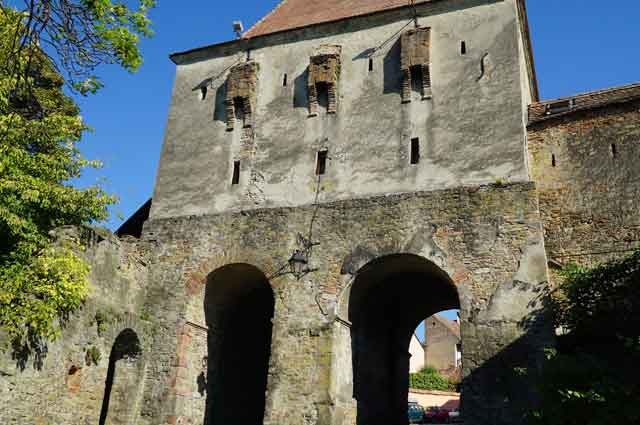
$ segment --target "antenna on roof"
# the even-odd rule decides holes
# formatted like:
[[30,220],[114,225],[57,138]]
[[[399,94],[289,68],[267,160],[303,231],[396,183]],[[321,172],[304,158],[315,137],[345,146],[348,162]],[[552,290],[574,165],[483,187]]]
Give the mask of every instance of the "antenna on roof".
[[236,36],[236,38],[241,38],[242,34],[242,33],[244,30],[243,25],[241,21],[233,21],[233,31],[235,32]]

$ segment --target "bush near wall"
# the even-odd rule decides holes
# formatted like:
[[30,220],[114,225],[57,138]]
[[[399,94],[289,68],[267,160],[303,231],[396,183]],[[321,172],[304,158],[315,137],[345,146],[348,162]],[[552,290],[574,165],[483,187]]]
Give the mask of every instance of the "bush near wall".
[[542,400],[541,407],[531,415],[530,422],[536,425],[592,425],[616,422],[632,424],[640,424],[640,318],[640,249],[632,255],[619,261],[613,261],[588,269],[575,266],[567,267],[562,274],[562,281],[552,301],[555,325],[566,331],[558,339],[557,349],[548,352],[540,385]]
[[455,391],[456,387],[456,383],[440,374],[435,368],[430,367],[426,367],[415,373],[411,373],[409,377],[409,387],[413,389],[444,391]]

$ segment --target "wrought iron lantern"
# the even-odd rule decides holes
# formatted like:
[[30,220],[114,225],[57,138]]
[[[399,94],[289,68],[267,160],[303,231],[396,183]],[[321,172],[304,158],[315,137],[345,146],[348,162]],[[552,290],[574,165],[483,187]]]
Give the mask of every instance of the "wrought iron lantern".
[[288,261],[289,269],[289,273],[295,276],[297,280],[299,280],[308,273],[318,270],[309,267],[309,260],[312,248],[319,244],[312,242],[298,233],[298,241],[302,248],[294,250],[294,251]]

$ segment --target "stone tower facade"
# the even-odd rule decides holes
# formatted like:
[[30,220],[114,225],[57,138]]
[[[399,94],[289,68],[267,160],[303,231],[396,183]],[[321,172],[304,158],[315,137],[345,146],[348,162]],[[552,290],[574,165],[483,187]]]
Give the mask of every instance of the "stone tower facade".
[[425,319],[424,324],[425,347],[424,356],[424,364],[446,373],[452,373],[458,365],[460,342],[461,342],[459,324],[437,314]]
[[[84,307],[72,317],[62,337],[44,350],[1,355],[0,422],[9,424],[248,425],[384,425],[406,422],[410,338],[419,322],[439,311],[459,307],[462,344],[462,411],[467,425],[518,425],[537,398],[529,377],[536,375],[543,349],[554,342],[542,308],[549,284],[547,252],[553,265],[563,262],[564,246],[595,252],[588,240],[610,245],[638,239],[637,196],[632,198],[636,172],[617,152],[636,149],[637,125],[630,125],[640,94],[635,86],[565,101],[538,102],[523,0],[418,0],[413,8],[404,1],[286,0],[239,39],[170,55],[177,69],[154,198],[114,236],[86,229],[61,229],[59,237],[84,242],[95,288]],[[565,190],[578,182],[601,206],[610,206],[603,185],[614,176],[624,213],[595,218],[579,191]],[[586,175],[570,158],[592,165],[584,140],[605,152],[606,145],[620,167]],[[609,139],[602,147],[597,127],[606,126]],[[552,249],[545,250],[545,233]]]

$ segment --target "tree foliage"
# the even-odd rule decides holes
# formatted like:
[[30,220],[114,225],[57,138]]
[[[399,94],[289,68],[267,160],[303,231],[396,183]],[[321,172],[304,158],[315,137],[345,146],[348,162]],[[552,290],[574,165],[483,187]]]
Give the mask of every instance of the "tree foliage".
[[85,167],[100,167],[100,162],[85,159],[79,151],[78,144],[86,127],[72,98],[64,94],[67,81],[84,93],[98,89],[97,78],[91,73],[99,63],[117,63],[130,70],[137,68],[141,62],[136,33],[148,34],[147,8],[154,2],[143,0],[140,10],[132,12],[123,4],[107,0],[55,1],[27,1],[24,11],[13,9],[0,1],[0,326],[16,341],[23,342],[41,338],[54,338],[59,332],[59,319],[79,306],[87,293],[88,265],[67,247],[53,246],[49,233],[58,226],[87,224],[107,218],[107,207],[116,200],[97,185],[84,188],[75,187],[69,182],[79,177]]
[[[11,33],[4,53],[12,59],[4,63],[2,72],[6,75],[13,75],[19,72],[19,58],[29,60],[35,45],[48,58],[51,64],[65,79],[69,86],[82,93],[94,92],[103,85],[94,71],[100,64],[118,64],[130,71],[134,71],[142,64],[142,58],[139,48],[139,37],[152,35],[148,13],[155,4],[155,0],[139,0],[134,8],[129,6],[126,1],[114,2],[110,0],[23,0],[21,10],[17,11],[23,19],[11,23],[7,30]],[[4,0],[0,0],[1,9],[12,11]]]
[[411,373],[409,376],[409,387],[415,389],[429,390],[446,391],[454,391],[456,387],[456,383],[440,374],[434,367],[426,367],[415,373]]
[[640,394],[640,293],[640,250],[627,258],[588,269],[570,265],[562,274],[563,279],[555,298],[553,311],[556,326],[565,332],[558,340],[557,349],[549,352],[541,380],[542,406],[532,417],[532,424],[561,425],[579,424],[584,425],[608,423],[613,420],[628,423],[640,423],[640,405],[636,402]]

